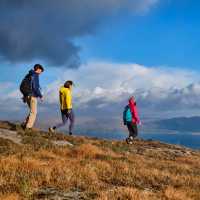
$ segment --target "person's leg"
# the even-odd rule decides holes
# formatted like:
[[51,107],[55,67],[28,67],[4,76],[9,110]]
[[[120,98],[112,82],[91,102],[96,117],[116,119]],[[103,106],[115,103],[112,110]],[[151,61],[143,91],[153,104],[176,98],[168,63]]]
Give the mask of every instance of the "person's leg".
[[136,136],[137,138],[138,132],[137,124],[134,124],[132,125],[133,129],[133,135],[134,139]]
[[29,107],[30,111],[29,116],[27,118],[26,128],[32,128],[35,122],[37,114],[37,98],[35,97],[30,97],[30,98],[27,103]]
[[129,133],[129,137],[126,138],[127,145],[128,144],[132,144],[133,136],[132,122],[127,122],[127,126]]
[[132,137],[134,137],[134,133],[133,124],[132,122],[128,122],[127,125],[127,126],[129,133],[129,138]]
[[29,109],[29,112],[24,121],[22,122],[21,126],[24,130],[26,127],[26,125],[28,122],[30,111],[30,101],[31,97],[27,96],[28,97],[23,97],[24,99],[24,101],[27,105]]
[[69,134],[72,135],[72,131],[74,127],[74,122],[75,118],[73,110],[71,110],[71,112],[69,114],[69,118],[70,122],[69,127]]
[[62,112],[61,110],[62,123],[59,124],[53,127],[54,130],[58,128],[60,128],[64,126],[65,126],[65,125],[67,122],[68,118],[67,114],[65,110],[63,110]]

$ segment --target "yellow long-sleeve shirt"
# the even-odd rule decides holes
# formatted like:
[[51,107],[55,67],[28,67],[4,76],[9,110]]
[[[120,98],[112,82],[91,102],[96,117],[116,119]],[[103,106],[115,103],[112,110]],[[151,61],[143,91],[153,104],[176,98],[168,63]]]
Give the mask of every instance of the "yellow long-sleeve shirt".
[[70,89],[68,88],[64,88],[66,87],[62,86],[59,91],[60,101],[60,106],[61,110],[70,109],[72,109],[72,93]]

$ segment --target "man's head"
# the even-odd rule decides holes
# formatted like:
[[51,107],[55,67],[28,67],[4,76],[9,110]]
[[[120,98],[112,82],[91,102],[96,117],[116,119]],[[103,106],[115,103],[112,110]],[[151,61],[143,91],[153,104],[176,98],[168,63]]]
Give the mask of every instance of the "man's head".
[[67,88],[72,89],[70,88],[74,85],[73,81],[69,80],[64,83],[64,87]]
[[34,70],[37,74],[41,74],[44,70],[43,66],[39,64],[35,64],[34,66]]

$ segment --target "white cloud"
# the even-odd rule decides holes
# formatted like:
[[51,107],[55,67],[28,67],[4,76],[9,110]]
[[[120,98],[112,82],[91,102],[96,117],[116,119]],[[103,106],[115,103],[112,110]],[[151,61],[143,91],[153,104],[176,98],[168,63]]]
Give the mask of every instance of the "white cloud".
[[[142,117],[154,118],[159,117],[166,118],[181,115],[200,115],[200,91],[199,72],[179,68],[161,67],[148,67],[136,64],[121,64],[105,62],[98,62],[96,61],[83,65],[78,69],[74,70],[70,69],[63,70],[63,69],[57,70],[58,74],[55,74],[55,81],[47,85],[42,85],[44,90],[45,102],[46,109],[39,109],[43,112],[48,112],[51,104],[52,108],[56,108],[52,105],[57,105],[58,109],[58,92],[59,88],[66,80],[70,79],[75,82],[75,87],[73,92],[74,100],[74,105],[80,116],[83,112],[84,117],[88,117],[87,114],[94,117],[108,117],[103,115],[108,112],[113,117],[121,117],[121,113],[125,104],[127,103],[127,99],[132,95],[136,97],[139,109]],[[12,109],[8,106],[8,102],[12,102],[12,107],[20,108],[21,103],[19,91],[10,84],[6,83],[5,85],[0,85],[1,89],[0,94],[0,103],[5,106],[7,110]]]
[[0,83],[0,98],[1,102],[3,99],[4,101],[12,99],[16,99],[20,97],[20,93],[19,90],[16,90],[15,85],[13,83],[9,82],[3,82],[5,83]]
[[63,84],[67,79],[71,79],[75,82],[76,86],[74,90],[74,95],[77,107],[87,105],[93,100],[105,106],[111,103],[123,102],[131,95],[135,95],[137,99],[145,103],[149,102],[154,103],[156,107],[158,103],[160,104],[167,101],[183,98],[184,99],[187,92],[193,97],[194,94],[198,95],[200,91],[198,74],[189,70],[177,69],[166,67],[147,67],[135,64],[121,64],[97,62],[93,62],[82,66],[76,70],[66,70],[60,78],[53,83],[49,85],[46,94],[48,103],[58,103],[58,92],[59,86]]

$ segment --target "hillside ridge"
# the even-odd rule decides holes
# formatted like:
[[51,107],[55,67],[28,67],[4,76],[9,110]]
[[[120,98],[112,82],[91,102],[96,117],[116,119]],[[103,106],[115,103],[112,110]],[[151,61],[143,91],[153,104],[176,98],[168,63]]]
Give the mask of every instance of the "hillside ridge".
[[133,145],[128,145],[123,141],[110,141],[96,138],[92,138],[80,136],[69,136],[61,133],[53,134],[37,129],[30,132],[24,132],[18,124],[7,122],[0,122],[0,199],[5,200],[19,200],[23,199],[42,200],[46,200],[50,199],[61,200],[93,199],[100,200],[146,200],[151,199],[176,200],[199,200],[200,194],[199,187],[200,189],[200,151],[194,150],[176,145],[166,144],[156,141],[145,141],[140,139],[136,139]]

